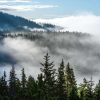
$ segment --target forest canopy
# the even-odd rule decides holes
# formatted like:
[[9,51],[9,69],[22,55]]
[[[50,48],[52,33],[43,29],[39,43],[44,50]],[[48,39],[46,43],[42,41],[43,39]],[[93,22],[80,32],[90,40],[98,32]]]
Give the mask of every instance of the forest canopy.
[[[37,100],[100,100],[100,79],[98,83],[94,87],[94,81],[93,81],[91,76],[91,79],[89,81],[85,78],[83,79],[83,83],[82,83],[79,85],[78,86],[75,78],[74,71],[69,62],[66,66],[64,60],[62,59],[57,71],[55,68],[54,62],[52,62],[50,57],[48,53],[44,56],[44,62],[41,62],[41,69],[40,67],[41,72],[36,79],[32,76],[27,77],[25,73],[24,67],[21,71],[21,79],[19,79],[16,75],[15,68],[13,64],[10,74],[9,79],[6,78],[6,74],[5,70],[4,73],[2,77],[0,79],[0,100]],[[34,70],[33,71],[34,73]]]

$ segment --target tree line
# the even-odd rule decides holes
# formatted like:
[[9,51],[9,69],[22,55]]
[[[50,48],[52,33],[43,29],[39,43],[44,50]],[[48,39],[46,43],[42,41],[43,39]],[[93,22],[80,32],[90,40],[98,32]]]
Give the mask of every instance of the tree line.
[[4,70],[4,74],[0,79],[0,100],[100,100],[100,80],[98,83],[95,87],[93,87],[94,83],[91,77],[91,80],[89,81],[85,78],[83,79],[83,83],[82,83],[79,85],[77,85],[77,84],[74,73],[73,69],[70,65],[70,63],[69,62],[66,66],[64,63],[64,62],[63,58],[59,66],[58,70],[56,70],[53,62],[51,62],[50,57],[47,52],[47,54],[44,57],[44,62],[41,63],[41,69],[40,67],[41,72],[36,79],[32,76],[26,77],[26,75],[23,67],[21,75],[21,79],[19,79],[16,75],[15,68],[13,65],[10,73],[9,80],[7,81],[6,77],[6,73]]

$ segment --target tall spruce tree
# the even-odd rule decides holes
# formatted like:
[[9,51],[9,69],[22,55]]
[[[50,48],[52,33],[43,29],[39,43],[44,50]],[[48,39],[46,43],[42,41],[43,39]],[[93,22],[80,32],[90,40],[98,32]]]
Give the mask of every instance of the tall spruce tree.
[[31,76],[28,77],[27,86],[27,100],[39,100],[38,97],[39,99],[38,94],[37,87],[37,83],[35,79]]
[[88,98],[88,87],[87,89],[88,85],[88,82],[84,77],[83,81],[84,82],[80,84],[78,88],[78,93],[80,100],[87,100]]
[[0,79],[0,97],[2,100],[6,100],[8,96],[8,88],[6,78],[6,72],[4,70],[4,74]]
[[67,100],[67,94],[66,87],[66,83],[64,71],[65,65],[64,66],[64,61],[62,59],[62,61],[59,68],[58,69],[58,74],[57,87],[57,92],[58,100]]
[[59,68],[58,69],[58,77],[56,77],[55,72],[54,66],[53,62],[50,62],[50,57],[47,53],[45,57],[44,55],[44,63],[41,63],[42,67],[41,69],[42,73],[38,75],[37,80],[33,79],[35,78],[31,76],[28,77],[28,80],[26,80],[26,75],[24,71],[24,69],[22,69],[22,72],[21,81],[16,77],[15,68],[13,65],[10,73],[9,81],[7,81],[6,76],[6,72],[3,73],[5,74],[1,77],[0,78],[0,100],[79,100],[100,100],[100,79],[99,82],[96,86],[94,90],[93,87],[94,83],[92,80],[92,76],[90,81],[87,81],[84,77],[83,83],[81,83],[77,90],[77,86],[75,78],[73,69],[71,68],[69,63],[68,62],[66,69],[65,67],[63,59],[62,61]]
[[39,99],[37,100],[44,100],[45,95],[44,92],[45,89],[44,84],[43,75],[41,74],[39,74],[37,78],[38,91],[38,95]]
[[94,100],[100,100],[100,79],[94,90]]
[[16,100],[21,100],[21,91],[22,93],[21,88],[21,83],[19,79],[17,77],[16,82]]
[[24,99],[26,99],[26,84],[27,80],[26,79],[26,75],[23,67],[22,72],[21,76],[22,74],[21,79],[21,85],[22,97]]
[[93,84],[92,75],[91,78],[89,82],[88,83],[88,98],[89,100],[93,100],[93,88],[94,82]]
[[15,100],[16,100],[16,78],[17,80],[15,72],[15,67],[13,65],[12,68],[10,72],[9,85],[9,93],[10,99]]
[[43,72],[43,77],[45,89],[44,91],[46,98],[45,96],[46,100],[48,100],[48,98],[52,98],[55,97],[55,81],[56,83],[55,78],[55,73],[56,69],[55,71],[53,62],[50,62],[50,55],[49,57],[48,52],[45,57],[44,55],[44,63],[41,63],[41,64],[43,68],[41,68],[42,74]]
[[94,100],[93,97],[93,91],[92,87],[93,83],[92,80],[88,81],[84,78],[83,81],[83,83],[81,83],[78,89],[79,95],[80,100]]
[[66,75],[66,82],[67,90],[67,94],[68,100],[78,100],[77,91],[77,86],[74,74],[72,67],[71,69],[69,62],[66,67],[65,73]]
[[3,85],[4,91],[1,92],[5,95],[6,98],[8,95],[8,89],[6,77],[6,72],[4,70],[3,81]]
[[22,89],[25,89],[26,87],[26,75],[23,67],[22,72],[22,77],[21,81]]

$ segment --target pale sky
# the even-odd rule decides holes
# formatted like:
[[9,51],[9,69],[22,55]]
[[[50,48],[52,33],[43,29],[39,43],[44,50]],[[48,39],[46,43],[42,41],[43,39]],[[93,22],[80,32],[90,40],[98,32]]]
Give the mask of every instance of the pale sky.
[[16,15],[25,17],[29,19],[47,18],[52,18],[63,17],[67,16],[74,15],[81,13],[88,12],[88,13],[92,13],[98,16],[100,15],[100,0],[0,0],[0,10],[3,11]]

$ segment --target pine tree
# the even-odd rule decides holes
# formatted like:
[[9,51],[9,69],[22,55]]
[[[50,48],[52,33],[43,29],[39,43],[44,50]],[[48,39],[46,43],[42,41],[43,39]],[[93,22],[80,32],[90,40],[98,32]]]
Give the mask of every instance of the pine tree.
[[22,89],[24,90],[26,87],[26,77],[25,72],[23,67],[22,72],[22,77],[21,81]]
[[43,78],[44,82],[45,90],[44,91],[46,98],[46,100],[49,98],[54,97],[55,97],[55,81],[56,83],[55,78],[55,73],[56,69],[55,71],[53,62],[50,62],[50,55],[49,57],[48,52],[45,57],[44,55],[44,59],[45,61],[46,62],[42,63],[41,64],[43,68],[41,68],[42,74],[43,72],[43,76],[44,80]]
[[78,90],[80,100],[87,100],[87,96],[88,92],[87,89],[88,83],[86,79],[84,77],[83,81],[84,82],[80,84]]
[[67,94],[66,87],[66,83],[64,71],[65,65],[64,66],[64,62],[63,59],[58,70],[58,77],[57,86],[57,90],[58,100],[67,100]]
[[3,95],[2,91],[4,91],[3,84],[4,86],[3,77],[1,77],[0,80],[0,99],[3,99]]
[[93,83],[91,79],[91,81],[87,81],[84,77],[83,82],[84,83],[81,83],[78,89],[80,100],[93,100],[93,88],[92,90]]
[[21,81],[21,85],[22,97],[24,100],[26,97],[26,82],[27,84],[26,75],[23,67],[22,72]]
[[15,72],[15,67],[13,65],[12,68],[10,72],[9,87],[9,94],[10,98],[15,100],[16,98],[16,78],[17,80]]
[[93,100],[93,87],[94,83],[93,82],[92,77],[91,75],[91,79],[88,83],[88,98],[89,100]]
[[6,100],[6,99],[8,96],[8,88],[6,78],[6,72],[4,70],[4,75],[1,77],[0,82],[0,98],[5,99]]
[[21,96],[21,91],[22,93],[21,88],[21,83],[19,79],[17,77],[16,82],[16,100],[20,99],[18,100],[20,100]]
[[72,68],[70,68],[70,64],[68,63],[66,67],[66,72],[65,70],[66,78],[66,83],[67,89],[67,93],[68,97],[67,95],[68,99],[69,100],[77,100],[78,99],[77,92],[77,86],[75,78],[74,73]]
[[50,57],[47,52],[46,56],[44,56],[44,63],[41,63],[42,67],[41,69],[42,73],[38,75],[37,80],[33,79],[35,78],[31,76],[29,76],[27,81],[26,76],[24,69],[22,69],[21,81],[16,77],[15,68],[13,65],[10,73],[9,81],[8,82],[6,78],[6,74],[5,70],[4,73],[2,77],[0,77],[0,100],[100,100],[100,79],[99,82],[96,86],[94,90],[93,88],[94,82],[93,83],[92,76],[90,81],[88,81],[84,78],[82,83],[79,86],[77,90],[77,86],[75,78],[73,69],[71,68],[69,63],[68,62],[66,69],[65,67],[63,59],[58,69],[58,73],[56,77],[56,69],[55,71],[53,62],[50,62]]
[[99,81],[95,88],[94,93],[94,99],[96,100],[100,100],[100,79]]
[[[3,81],[3,85],[4,91],[1,92],[5,95],[5,97],[8,97],[8,88],[6,78],[6,72],[4,70]],[[7,98],[5,98],[5,99],[6,99]]]
[[39,96],[38,98],[37,85],[37,84],[35,80],[32,76],[29,76],[27,83],[27,96],[28,100],[38,100]]
[[38,91],[38,95],[39,99],[37,100],[44,100],[45,94],[44,93],[45,87],[44,86],[43,75],[41,74],[39,74],[37,78]]

